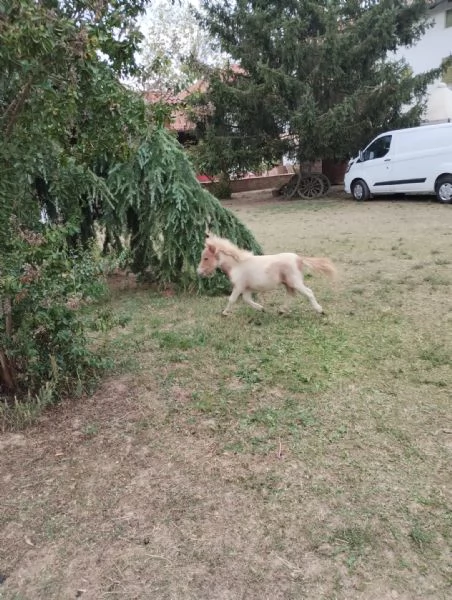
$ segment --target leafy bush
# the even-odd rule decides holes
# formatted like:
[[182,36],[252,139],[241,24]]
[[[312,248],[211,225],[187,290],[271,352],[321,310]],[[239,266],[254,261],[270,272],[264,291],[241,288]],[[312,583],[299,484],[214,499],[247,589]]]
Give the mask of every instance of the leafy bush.
[[211,187],[211,192],[214,196],[220,200],[227,199],[231,198],[231,192],[232,194],[230,182],[224,179],[222,179],[213,183]]
[[103,281],[101,265],[92,251],[71,250],[67,241],[74,228],[70,226],[43,226],[41,233],[22,229],[13,219],[8,252],[1,265],[0,280],[0,389],[3,394],[20,397],[24,395],[39,396],[45,389],[47,395],[61,395],[67,393],[82,392],[104,365],[104,361],[89,350],[85,325],[78,309],[85,304],[101,297],[107,291]]
[[[0,2],[0,306],[0,397],[7,398],[6,406],[26,398],[30,401],[21,404],[26,415],[29,407],[47,404],[62,395],[83,391],[104,363],[89,347],[85,325],[78,307],[104,294],[100,265],[92,251],[100,228],[106,233],[105,252],[111,247],[122,252],[118,260],[126,263],[130,256],[136,273],[150,273],[155,281],[197,288],[196,266],[203,245],[206,226],[258,252],[258,247],[250,232],[199,185],[189,161],[177,141],[165,131],[152,126],[163,121],[169,108],[156,107],[154,114],[141,96],[121,84],[121,78],[138,72],[134,57],[141,37],[134,19],[145,10],[146,0],[106,1],[94,3],[87,1],[67,2],[23,0],[19,2]],[[94,328],[102,332],[115,318],[106,312],[94,318]],[[198,288],[212,290],[225,282],[217,277]],[[51,224],[39,223],[42,210]]]

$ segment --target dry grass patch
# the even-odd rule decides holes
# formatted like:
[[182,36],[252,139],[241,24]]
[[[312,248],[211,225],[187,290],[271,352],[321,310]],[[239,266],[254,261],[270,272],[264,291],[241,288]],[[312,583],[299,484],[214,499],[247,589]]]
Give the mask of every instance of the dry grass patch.
[[0,480],[2,484],[1,547],[1,600],[45,599],[270,599],[445,600],[451,593],[451,478],[452,426],[450,408],[451,310],[450,249],[452,214],[448,207],[426,202],[382,202],[359,204],[332,198],[315,202],[278,202],[229,203],[250,226],[267,251],[297,250],[306,255],[329,255],[338,264],[343,278],[336,289],[316,276],[309,282],[329,315],[322,320],[302,298],[285,318],[275,314],[283,294],[267,294],[263,315],[239,303],[232,317],[220,317],[226,298],[162,297],[148,290],[116,288],[111,306],[129,318],[127,325],[110,334],[109,344],[122,374],[111,378],[91,399],[58,407],[33,428],[1,437]]

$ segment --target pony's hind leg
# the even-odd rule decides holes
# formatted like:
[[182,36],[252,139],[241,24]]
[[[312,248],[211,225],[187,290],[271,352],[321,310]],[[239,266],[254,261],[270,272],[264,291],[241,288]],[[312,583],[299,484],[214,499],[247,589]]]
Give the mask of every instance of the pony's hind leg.
[[286,301],[285,302],[277,311],[281,314],[286,314],[290,311],[290,306],[295,295],[295,290],[287,285],[288,284],[284,284],[288,297],[286,297]]
[[298,281],[294,284],[294,288],[300,293],[306,296],[309,300],[315,311],[321,314],[324,312],[322,307],[317,301],[312,290],[305,285],[303,281]]
[[264,308],[262,305],[254,301],[252,298],[251,292],[247,291],[248,292],[243,292],[242,296],[244,301],[249,305],[255,309],[258,310],[263,310]]

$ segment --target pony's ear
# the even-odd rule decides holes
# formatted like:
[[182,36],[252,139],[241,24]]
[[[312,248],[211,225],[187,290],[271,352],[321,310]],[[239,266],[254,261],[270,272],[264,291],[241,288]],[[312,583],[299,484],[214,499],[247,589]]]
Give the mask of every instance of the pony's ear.
[[214,244],[207,242],[206,241],[206,246],[209,252],[213,254],[216,254],[216,248]]

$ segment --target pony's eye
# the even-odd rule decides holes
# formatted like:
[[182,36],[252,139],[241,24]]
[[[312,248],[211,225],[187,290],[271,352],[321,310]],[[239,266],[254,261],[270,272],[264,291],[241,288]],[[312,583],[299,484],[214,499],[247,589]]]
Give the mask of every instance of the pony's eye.
[[202,260],[206,261],[209,259],[206,257]]

